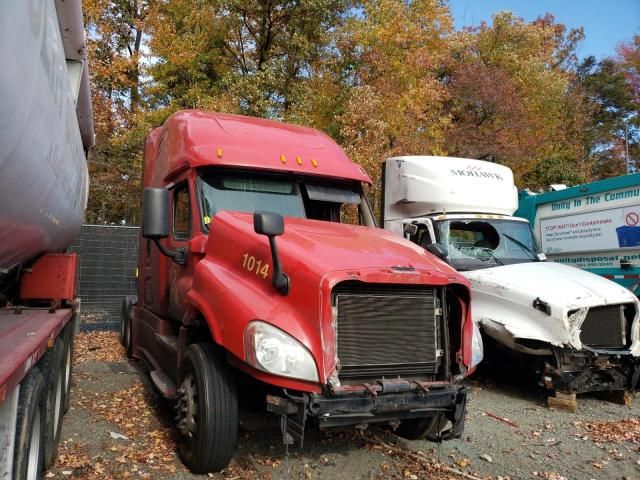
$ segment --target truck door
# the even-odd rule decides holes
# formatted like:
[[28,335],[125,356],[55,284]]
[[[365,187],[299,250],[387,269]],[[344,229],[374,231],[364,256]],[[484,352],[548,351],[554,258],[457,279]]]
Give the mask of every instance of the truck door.
[[[171,194],[171,234],[168,240],[169,247],[173,249],[182,248],[188,251],[188,243],[191,233],[191,226],[192,218],[189,186],[188,182],[184,181],[173,188]],[[182,265],[173,261],[169,262],[168,271],[169,305],[169,317],[175,320],[181,320],[186,306],[186,294],[191,284],[191,268],[192,260],[187,252],[186,262]]]

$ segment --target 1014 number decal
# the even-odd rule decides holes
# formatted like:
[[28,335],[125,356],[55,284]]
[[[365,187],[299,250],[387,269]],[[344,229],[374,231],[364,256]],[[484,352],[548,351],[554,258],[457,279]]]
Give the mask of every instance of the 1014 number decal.
[[265,279],[267,278],[269,271],[269,264],[257,259],[252,255],[245,253],[243,256],[243,268],[257,275],[257,276],[261,276]]

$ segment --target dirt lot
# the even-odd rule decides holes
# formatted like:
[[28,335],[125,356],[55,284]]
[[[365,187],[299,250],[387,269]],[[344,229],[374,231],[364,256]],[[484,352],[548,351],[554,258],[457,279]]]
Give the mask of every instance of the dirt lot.
[[[544,392],[525,383],[515,383],[484,376],[472,381],[466,431],[463,439],[437,445],[423,441],[409,442],[377,430],[363,432],[308,432],[303,449],[291,448],[288,460],[280,443],[279,431],[274,428],[252,432],[240,431],[237,453],[231,465],[221,473],[208,476],[220,479],[347,479],[392,478],[414,480],[426,478],[544,479],[640,479],[640,399],[637,395],[631,408],[587,396],[579,399],[578,412],[574,414],[546,409]],[[126,359],[114,333],[91,333],[78,336],[71,409],[64,420],[59,458],[45,478],[155,478],[178,479],[201,478],[191,475],[181,464],[176,454],[171,407],[154,393],[140,364]],[[453,471],[465,472],[466,477]]]

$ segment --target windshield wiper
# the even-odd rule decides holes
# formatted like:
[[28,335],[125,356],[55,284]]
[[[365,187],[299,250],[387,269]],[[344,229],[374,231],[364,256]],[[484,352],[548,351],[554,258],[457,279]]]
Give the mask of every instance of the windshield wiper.
[[522,249],[530,255],[531,260],[536,261],[538,261],[536,255],[530,248],[520,241],[506,233],[501,234],[508,239],[512,241],[522,248]]
[[484,252],[489,254],[489,255],[498,265],[503,266],[504,264],[503,260],[502,262],[498,257],[496,257],[491,249],[487,247],[483,247],[482,250]]

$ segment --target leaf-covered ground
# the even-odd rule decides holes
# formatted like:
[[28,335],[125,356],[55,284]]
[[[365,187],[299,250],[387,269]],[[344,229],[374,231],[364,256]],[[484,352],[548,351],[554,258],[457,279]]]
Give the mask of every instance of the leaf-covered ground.
[[[569,414],[544,408],[544,393],[528,385],[519,386],[487,377],[472,381],[466,432],[463,439],[437,445],[426,442],[409,442],[377,430],[360,433],[354,431],[308,432],[302,449],[292,448],[287,459],[281,446],[279,432],[275,427],[252,432],[240,430],[236,456],[228,468],[210,477],[229,480],[268,479],[400,479],[404,480],[477,478],[498,480],[533,479],[640,479],[640,421],[637,398],[630,408],[589,397],[579,400],[579,413]],[[177,454],[172,406],[158,396],[149,384],[146,372],[138,362],[127,360],[115,333],[97,332],[77,335],[71,409],[65,417],[57,462],[46,474],[46,478],[111,479],[127,478],[178,479],[196,478],[183,467]]]

